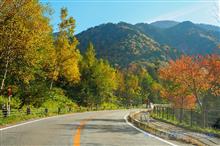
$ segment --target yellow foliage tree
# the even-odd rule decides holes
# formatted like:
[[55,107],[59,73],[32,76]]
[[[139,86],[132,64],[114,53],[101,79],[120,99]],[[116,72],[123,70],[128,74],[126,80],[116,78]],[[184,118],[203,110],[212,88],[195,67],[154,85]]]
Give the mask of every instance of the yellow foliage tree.
[[54,70],[52,76],[52,80],[50,88],[52,88],[54,79],[56,81],[59,77],[63,76],[64,77],[69,81],[73,83],[79,82],[80,78],[80,74],[78,65],[79,63],[80,58],[81,58],[79,50],[76,47],[78,43],[78,41],[74,35],[75,21],[73,17],[67,18],[68,14],[68,12],[66,8],[62,8],[61,11],[61,22],[59,25],[60,30],[57,37],[55,41],[55,56],[54,54],[55,61]]
[[16,1],[5,0],[0,3],[0,56],[1,66],[3,77],[1,83],[1,90],[3,90],[5,85],[5,81],[9,72],[11,76],[17,77],[19,81],[21,81],[26,84],[28,84],[30,80],[34,78],[34,75],[38,69],[42,67],[45,63],[50,64],[48,61],[53,51],[52,49],[53,45],[52,38],[52,29],[49,23],[49,19],[44,16],[45,8],[36,1],[34,0],[29,1],[15,0]]

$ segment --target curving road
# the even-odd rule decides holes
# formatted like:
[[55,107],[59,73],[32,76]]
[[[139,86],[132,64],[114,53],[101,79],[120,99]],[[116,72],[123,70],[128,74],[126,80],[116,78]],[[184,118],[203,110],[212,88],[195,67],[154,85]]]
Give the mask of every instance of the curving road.
[[147,146],[145,145],[153,146],[157,146],[184,145],[186,144],[176,143],[178,142],[162,140],[147,133],[141,132],[140,130],[136,129],[129,124],[124,118],[130,111],[126,110],[119,110],[115,111],[103,111],[93,112],[77,113],[69,115],[48,118],[30,122],[3,129],[0,129],[0,146]]

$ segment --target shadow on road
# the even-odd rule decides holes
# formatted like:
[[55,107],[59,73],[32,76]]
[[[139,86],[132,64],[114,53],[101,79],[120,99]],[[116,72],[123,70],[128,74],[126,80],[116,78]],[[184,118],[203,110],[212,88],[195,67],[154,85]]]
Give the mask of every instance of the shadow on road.
[[126,121],[123,119],[93,119],[89,121],[94,121],[107,122],[119,122],[124,123]]
[[[139,134],[140,132],[136,130],[132,130],[134,129],[128,125],[125,124],[125,120],[121,119],[92,119],[87,123],[83,129],[84,130],[88,130],[92,132],[101,133],[121,133],[131,135]],[[72,123],[74,124],[59,124],[59,126],[63,127],[63,126],[70,130],[77,129],[79,125],[80,124],[76,124]]]

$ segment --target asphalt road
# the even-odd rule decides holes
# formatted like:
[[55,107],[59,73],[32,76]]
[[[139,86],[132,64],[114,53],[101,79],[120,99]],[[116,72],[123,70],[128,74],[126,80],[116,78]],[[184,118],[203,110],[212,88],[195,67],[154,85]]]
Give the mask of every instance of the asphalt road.
[[165,141],[158,138],[142,132],[129,125],[124,118],[130,111],[126,110],[119,110],[115,111],[103,111],[93,112],[77,113],[69,115],[54,117],[41,120],[20,125],[6,129],[0,129],[0,146],[148,146],[159,146],[182,145],[186,145],[184,144],[172,141]]

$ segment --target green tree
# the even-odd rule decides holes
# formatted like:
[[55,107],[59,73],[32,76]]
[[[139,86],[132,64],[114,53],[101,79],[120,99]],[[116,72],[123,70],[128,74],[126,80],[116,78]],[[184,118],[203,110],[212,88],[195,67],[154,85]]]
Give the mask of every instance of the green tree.
[[87,67],[91,67],[92,66],[97,62],[95,50],[93,44],[90,42],[87,50],[84,57],[84,61],[86,62]]
[[94,84],[96,85],[96,89],[95,89],[97,94],[96,95],[96,99],[97,97],[96,103],[100,105],[101,103],[106,102],[112,102],[113,99],[112,99],[114,95],[113,94],[114,92],[117,88],[116,73],[115,69],[111,67],[108,63],[109,62],[104,61],[101,59],[96,63],[98,64],[93,67],[93,72],[92,77],[94,80]]
[[114,91],[117,87],[116,77],[116,73],[115,69],[111,67],[108,63],[109,62],[103,61],[101,58],[100,60],[96,59],[95,55],[95,51],[93,46],[92,43],[90,43],[85,54],[81,63],[81,77],[82,79],[80,85],[80,89],[81,103],[87,106],[93,107],[95,106],[99,106],[104,102],[111,102],[113,97],[114,97]]
[[126,97],[127,103],[129,106],[133,104],[133,105],[136,104],[134,105],[140,104],[141,101],[140,96],[141,98],[140,91],[141,89],[139,85],[139,81],[138,76],[137,76],[133,74],[127,74],[126,78],[125,79],[125,88],[126,86],[125,90],[126,94],[125,93]]

